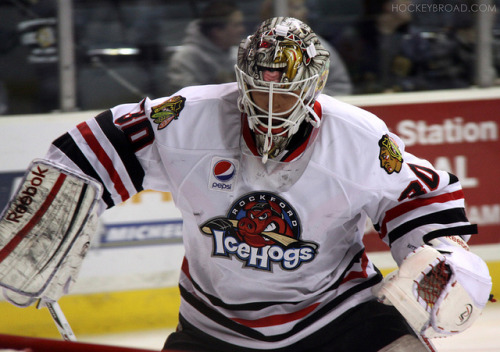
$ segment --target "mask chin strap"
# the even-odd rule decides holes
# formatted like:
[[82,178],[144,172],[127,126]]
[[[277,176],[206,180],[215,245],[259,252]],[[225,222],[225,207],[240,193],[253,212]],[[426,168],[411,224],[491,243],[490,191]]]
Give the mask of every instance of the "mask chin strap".
[[262,159],[262,163],[264,164],[267,162],[268,158],[269,148],[270,142],[270,138],[267,134],[266,136],[263,151]]
[[319,128],[321,123],[321,120],[314,110],[310,105],[307,105],[306,108],[310,115],[307,116],[306,119],[307,122],[311,123],[312,126],[316,128]]

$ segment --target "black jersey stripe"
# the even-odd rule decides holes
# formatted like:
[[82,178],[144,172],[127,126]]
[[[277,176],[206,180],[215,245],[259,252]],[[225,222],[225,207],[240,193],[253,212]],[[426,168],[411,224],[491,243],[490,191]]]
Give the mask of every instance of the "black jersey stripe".
[[98,124],[114,148],[123,163],[132,182],[137,192],[144,190],[142,184],[144,179],[145,173],[134,152],[126,136],[117,128],[113,122],[113,117],[111,111],[108,110],[98,115],[95,119]]
[[338,296],[320,309],[314,312],[310,315],[296,324],[288,334],[285,338],[294,335],[308,326],[313,324],[333,310],[350,297],[366,289],[370,289],[374,286],[381,282],[383,278],[382,274],[379,271],[378,274],[369,279],[365,280],[357,285],[352,287]]
[[87,175],[92,177],[101,183],[103,187],[103,193],[102,198],[106,204],[108,208],[114,207],[114,202],[112,199],[111,194],[106,188],[104,183],[98,174],[89,162],[69,133],[65,133],[54,141],[52,144],[60,150],[71,160]]
[[432,231],[424,235],[423,239],[426,243],[434,239],[439,237],[450,236],[473,235],[478,233],[477,225],[474,224],[470,225],[466,225],[454,227],[449,227]]
[[422,216],[406,222],[403,224],[397,227],[388,233],[389,243],[391,245],[398,239],[402,237],[406,234],[417,228],[425,225],[434,224],[448,224],[460,222],[468,222],[465,212],[464,208],[452,208]]
[[[375,285],[380,282],[383,278],[380,272],[375,267],[377,275],[363,281],[335,298],[323,307],[297,323],[294,328],[288,332],[280,335],[266,336],[250,327],[245,326],[234,321],[226,317],[217,311],[212,309],[186,290],[182,285],[179,285],[182,298],[202,314],[216,323],[241,334],[259,340],[269,342],[276,342],[288,338],[316,321],[333,310],[345,300],[351,296],[359,292]],[[195,287],[208,298],[214,305],[222,307],[229,310],[259,310],[273,305],[292,304],[300,303],[298,302],[275,302],[251,303],[234,305],[226,304],[219,299],[212,301],[213,297],[200,290],[200,287],[191,279]],[[364,249],[355,255],[351,262],[340,278],[333,283],[326,291],[336,289],[341,285],[344,278],[350,271],[353,265],[361,260]]]
[[193,307],[201,314],[218,324],[247,337],[261,341],[268,342],[277,342],[288,338],[294,335],[313,323],[333,310],[348,298],[364,290],[374,286],[382,280],[381,273],[354,286],[337,297],[320,309],[316,311],[306,318],[296,323],[293,328],[287,332],[282,334],[267,336],[256,330],[238,323],[226,317],[220,313],[212,309],[182,287],[180,285],[180,292],[183,299]]
[[450,183],[450,185],[455,183],[459,182],[459,181],[458,177],[453,174],[449,173],[448,172],[450,179],[449,185]]

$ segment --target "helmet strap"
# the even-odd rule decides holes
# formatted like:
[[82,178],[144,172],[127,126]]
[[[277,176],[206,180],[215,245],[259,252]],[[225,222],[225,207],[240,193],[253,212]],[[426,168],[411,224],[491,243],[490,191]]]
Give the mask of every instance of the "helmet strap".
[[313,127],[318,128],[320,127],[321,121],[320,117],[317,115],[313,108],[309,105],[307,105],[306,108],[309,113],[307,117],[306,116],[306,121],[310,123]]

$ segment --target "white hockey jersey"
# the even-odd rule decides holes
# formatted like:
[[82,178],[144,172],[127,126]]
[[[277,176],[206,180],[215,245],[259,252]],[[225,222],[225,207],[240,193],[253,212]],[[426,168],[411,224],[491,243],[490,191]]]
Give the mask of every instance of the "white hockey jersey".
[[462,190],[457,178],[404,151],[403,143],[388,130],[383,121],[366,111],[323,95],[316,102],[315,109],[321,118],[321,127],[314,130],[309,140],[286,154],[281,162],[270,160],[264,165],[256,154],[246,123],[237,106],[238,90],[235,84],[189,87],[170,97],[117,106],[78,126],[53,142],[47,158],[83,172],[103,183],[105,189],[102,200],[102,209],[115,205],[144,189],[171,192],[176,205],[182,212],[185,256],[180,279],[181,304],[180,313],[188,322],[210,335],[230,343],[251,348],[272,349],[287,346],[315,332],[358,303],[373,299],[370,289],[381,280],[381,275],[366,255],[362,239],[368,216],[399,264],[406,255],[426,240],[445,235],[461,235],[467,238],[477,230],[466,218]]

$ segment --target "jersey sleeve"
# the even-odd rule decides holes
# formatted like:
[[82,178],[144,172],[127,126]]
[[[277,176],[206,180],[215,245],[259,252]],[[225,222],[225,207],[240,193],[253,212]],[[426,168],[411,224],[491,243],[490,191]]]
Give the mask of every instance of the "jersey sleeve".
[[467,242],[471,235],[477,233],[477,226],[470,223],[466,215],[464,198],[464,194],[458,178],[449,172],[435,169],[431,163],[404,151],[404,147],[397,147],[403,143],[394,135],[388,133],[379,140],[380,154],[380,167],[385,169],[385,189],[381,191],[382,198],[373,223],[381,239],[390,246],[392,255],[398,266],[408,254],[423,244],[437,237],[459,235]]
[[55,140],[49,148],[46,158],[92,177],[103,185],[103,194],[101,204],[101,212],[122,202],[144,189],[146,169],[150,167],[148,160],[153,159],[154,132],[148,120],[145,107],[150,100],[146,99],[138,104],[124,104],[103,112],[92,119],[79,124]]

